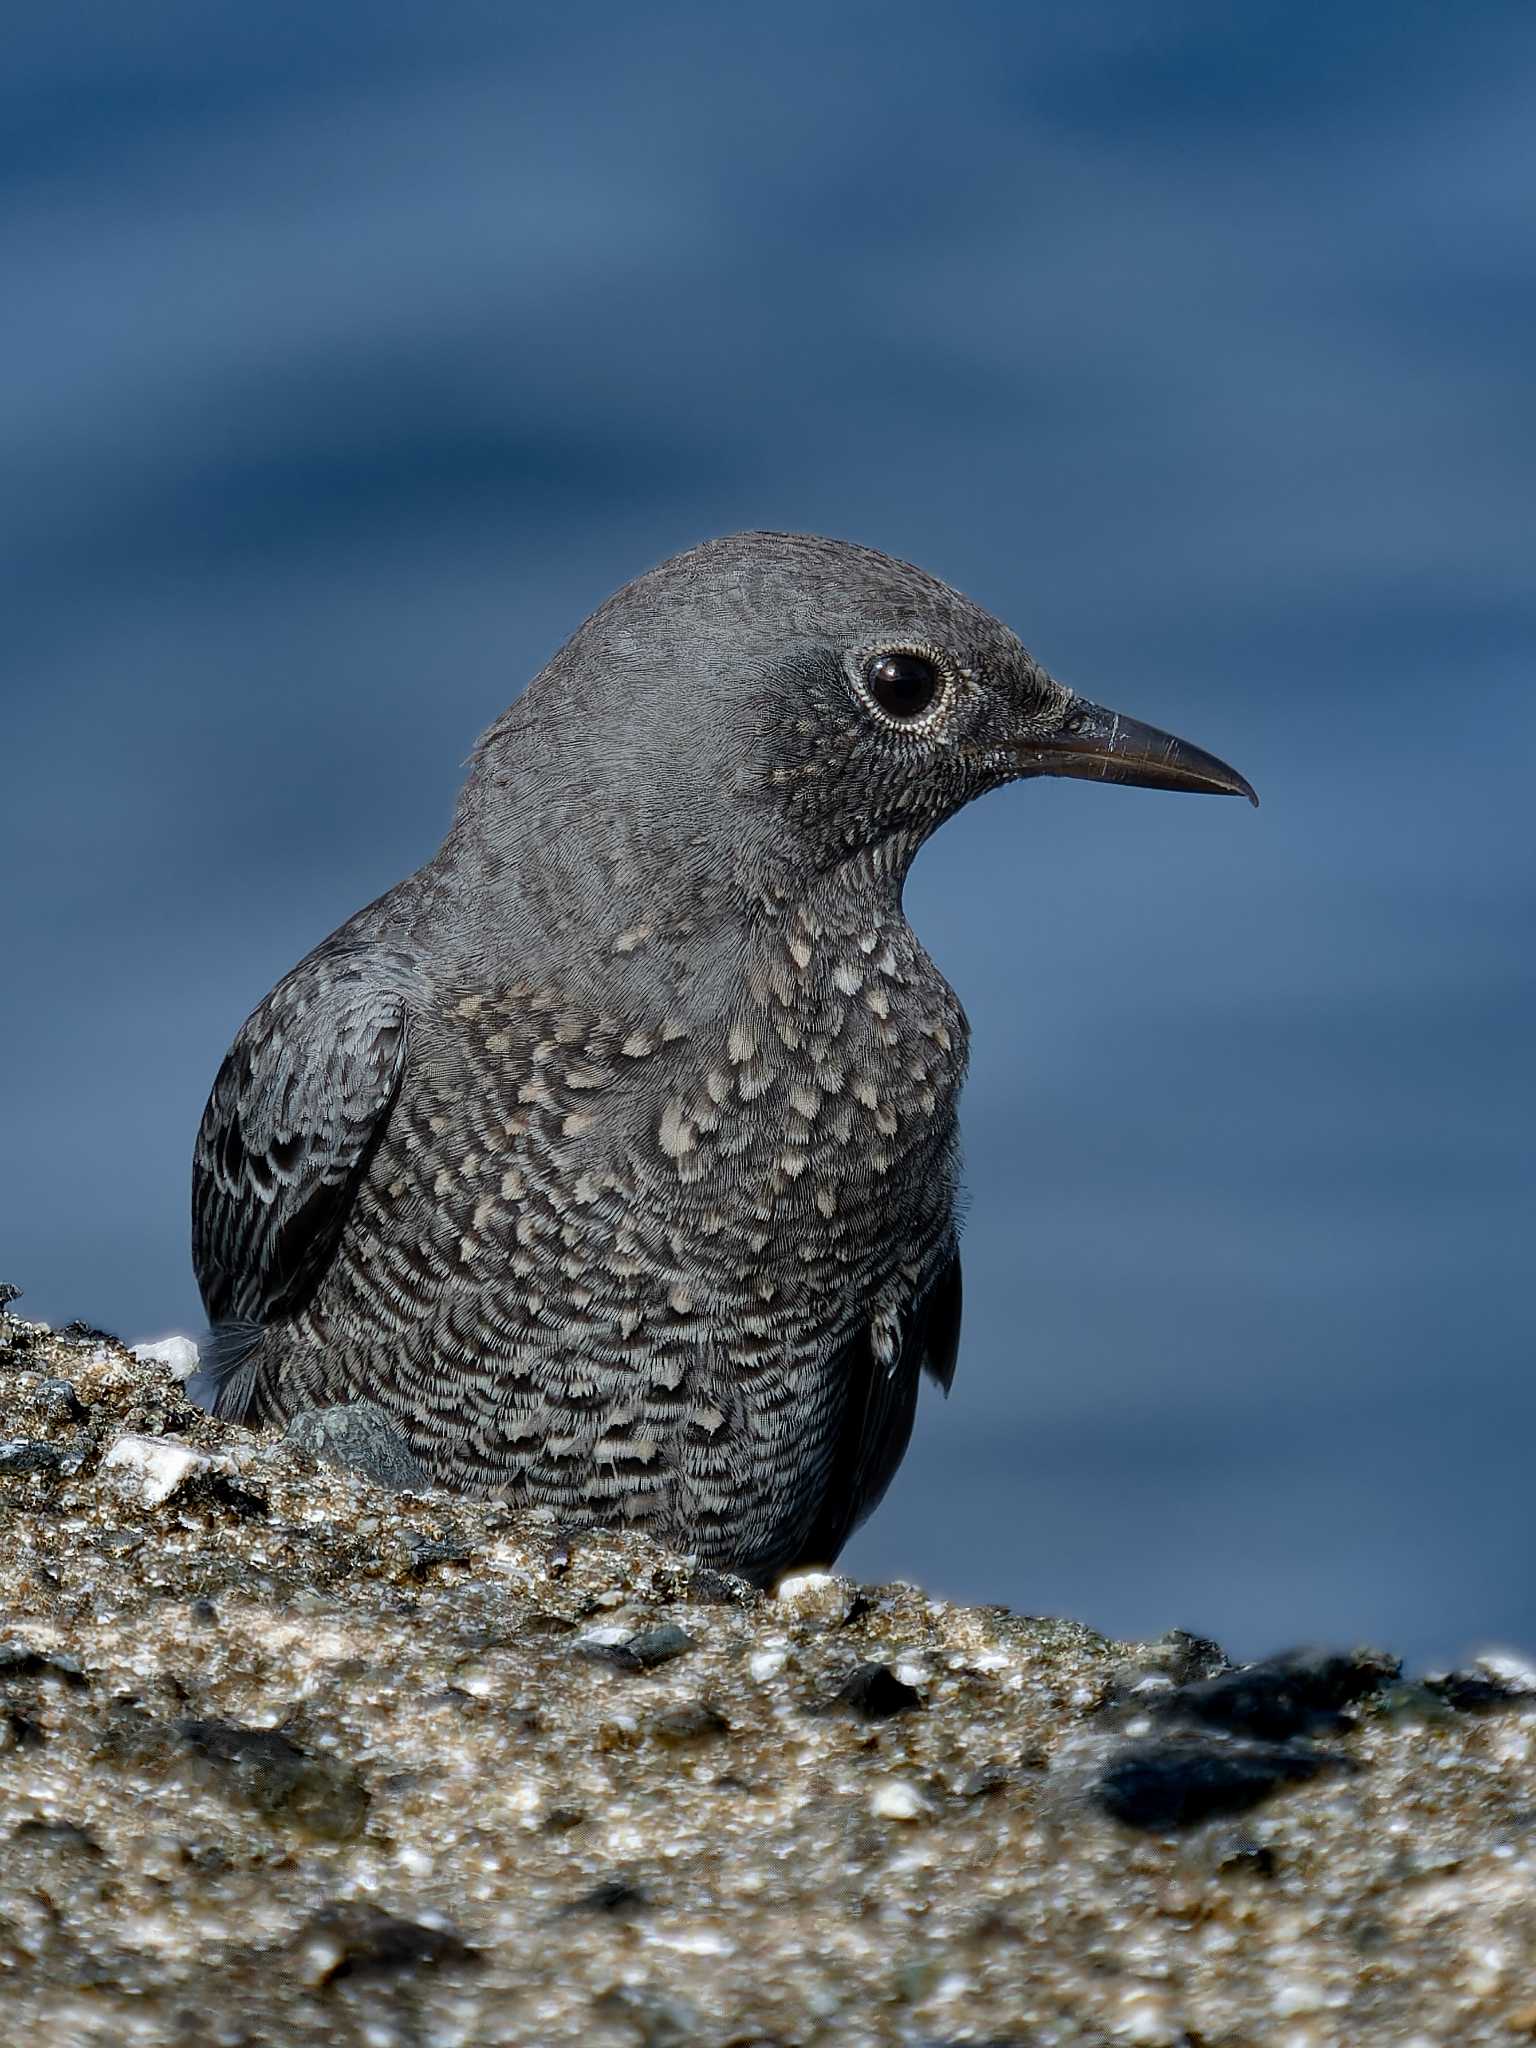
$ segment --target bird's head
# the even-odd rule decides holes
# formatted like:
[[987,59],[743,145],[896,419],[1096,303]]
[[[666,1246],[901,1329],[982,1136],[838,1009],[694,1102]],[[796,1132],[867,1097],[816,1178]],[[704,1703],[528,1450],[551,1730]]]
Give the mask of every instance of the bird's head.
[[1002,622],[927,573],[863,547],[801,534],[746,533],[715,540],[675,557],[623,588],[591,616],[480,745],[475,776],[502,777],[514,797],[538,778],[545,829],[580,829],[622,830],[690,870],[724,855],[744,877],[816,876],[870,861],[898,880],[924,838],[972,798],[1015,779],[1051,775],[1257,799],[1242,775],[1196,747],[1082,698],[1050,676]]

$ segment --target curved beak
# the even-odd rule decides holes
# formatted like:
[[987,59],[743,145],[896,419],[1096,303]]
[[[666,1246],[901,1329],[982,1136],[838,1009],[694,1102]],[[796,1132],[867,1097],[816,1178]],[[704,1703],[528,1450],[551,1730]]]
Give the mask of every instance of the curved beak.
[[1172,735],[1079,698],[1073,698],[1058,731],[1015,741],[1014,747],[1022,775],[1041,774],[1097,780],[1131,786],[1246,797],[1256,807],[1258,796],[1244,777],[1215,756]]

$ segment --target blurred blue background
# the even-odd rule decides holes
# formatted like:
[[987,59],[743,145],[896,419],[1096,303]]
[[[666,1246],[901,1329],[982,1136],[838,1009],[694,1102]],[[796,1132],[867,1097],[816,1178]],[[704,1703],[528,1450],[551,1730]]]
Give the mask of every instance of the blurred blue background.
[[247,1010],[311,944],[436,846],[472,739],[608,590],[681,545],[745,525],[821,529],[914,558],[1000,611],[1066,681],[1225,755],[1257,783],[1264,809],[1061,783],[1006,791],[950,825],[915,869],[908,909],[972,1014],[966,1340],[953,1399],[926,1398],[909,1462],[848,1564],[1136,1634],[1186,1624],[1253,1654],[1297,1638],[1375,1637],[1430,1661],[1491,1640],[1536,1645],[1532,1237],[1536,1098],[1533,611],[1536,20],[1528,6],[1221,4],[690,7],[57,5],[12,20],[0,85],[4,159],[0,542],[4,573],[0,1265],[33,1316],[88,1319],[136,1339],[198,1324],[185,1217],[190,1141],[216,1064]]

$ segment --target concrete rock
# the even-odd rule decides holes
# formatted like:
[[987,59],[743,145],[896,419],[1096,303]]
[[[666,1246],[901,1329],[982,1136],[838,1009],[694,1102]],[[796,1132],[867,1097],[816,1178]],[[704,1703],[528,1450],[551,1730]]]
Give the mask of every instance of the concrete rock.
[[807,2043],[820,2048],[1027,2040],[1041,2048],[1101,2048],[1110,2041],[1501,2045],[1531,2032],[1530,1901],[1536,1894],[1536,1720],[1523,1665],[1415,1687],[1378,1657],[1274,1659],[1227,1683],[1212,1644],[1117,1644],[1074,1624],[934,1603],[909,1586],[739,1599],[648,1539],[594,1530],[557,1542],[549,1516],[402,1492],[190,1411],[161,1362],[3,1317],[0,1341],[19,1439],[59,1451],[0,1466],[0,2038],[45,2048],[509,2042],[619,2048],[660,2041]]

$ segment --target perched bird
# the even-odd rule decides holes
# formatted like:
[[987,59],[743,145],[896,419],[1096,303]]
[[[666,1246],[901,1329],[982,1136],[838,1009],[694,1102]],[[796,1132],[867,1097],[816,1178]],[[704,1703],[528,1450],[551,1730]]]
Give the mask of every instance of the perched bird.
[[199,1390],[218,1413],[264,1425],[348,1403],[376,1403],[434,1483],[650,1531],[760,1581],[798,1562],[830,1561],[883,1494],[907,1447],[922,1372],[949,1388],[960,1330],[955,1123],[969,1037],[964,1011],[903,916],[902,884],[919,845],[974,796],[1043,773],[1254,797],[1244,778],[1207,753],[1082,700],[1043,671],[1006,626],[930,575],[864,548],[811,536],[754,532],[705,543],[642,576],[599,607],[478,744],[449,835],[434,859],[346,923],[286,976],[246,1022],[216,1078],[195,1148],[193,1255],[212,1330]]

